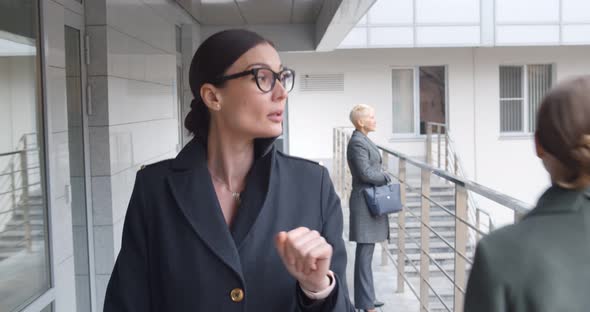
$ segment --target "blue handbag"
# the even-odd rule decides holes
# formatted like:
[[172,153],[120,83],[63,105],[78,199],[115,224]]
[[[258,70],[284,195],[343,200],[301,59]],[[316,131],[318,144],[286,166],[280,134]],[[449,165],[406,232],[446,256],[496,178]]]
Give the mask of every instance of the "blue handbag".
[[399,212],[402,208],[400,192],[400,184],[394,184],[390,183],[382,186],[375,186],[366,188],[362,191],[369,210],[373,216],[382,216],[387,214]]

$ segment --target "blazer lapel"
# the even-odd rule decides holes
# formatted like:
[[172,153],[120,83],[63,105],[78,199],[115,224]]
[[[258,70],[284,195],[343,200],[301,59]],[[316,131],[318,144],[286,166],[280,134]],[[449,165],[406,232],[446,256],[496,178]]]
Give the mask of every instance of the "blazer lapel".
[[375,144],[376,143],[372,142],[369,137],[359,132],[359,134],[364,140],[372,151],[376,153],[379,160],[379,163],[381,163],[382,159],[381,160],[381,155],[378,148]]
[[239,254],[234,241],[220,209],[206,164],[206,152],[204,147],[194,139],[186,146],[172,163],[173,172],[167,178],[173,195],[181,211],[195,232],[209,248],[217,256],[241,277],[242,271]]

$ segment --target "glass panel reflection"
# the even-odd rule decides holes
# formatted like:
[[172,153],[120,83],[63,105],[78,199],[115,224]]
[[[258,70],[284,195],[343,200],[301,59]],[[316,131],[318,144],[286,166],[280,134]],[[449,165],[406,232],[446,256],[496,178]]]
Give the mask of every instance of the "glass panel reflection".
[[45,194],[42,175],[44,171],[41,159],[41,149],[42,135],[40,107],[38,104],[37,91],[39,72],[37,66],[37,41],[38,13],[35,0],[7,0],[0,2],[0,195],[0,311],[14,311],[25,305],[47,290],[50,286],[47,247]]

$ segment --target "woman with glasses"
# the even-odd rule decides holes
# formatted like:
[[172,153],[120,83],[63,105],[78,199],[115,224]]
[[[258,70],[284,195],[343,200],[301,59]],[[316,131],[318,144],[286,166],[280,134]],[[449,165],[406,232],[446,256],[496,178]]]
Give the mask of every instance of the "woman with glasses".
[[104,307],[105,311],[352,311],[345,280],[346,254],[342,237],[342,215],[340,203],[326,169],[313,162],[288,156],[277,151],[272,142],[281,134],[287,93],[293,88],[295,72],[283,66],[273,44],[253,32],[242,30],[227,30],[215,34],[203,42],[194,55],[189,74],[190,85],[194,98],[184,126],[195,136],[175,158],[150,165],[139,171],[125,220],[121,249],[109,282]]

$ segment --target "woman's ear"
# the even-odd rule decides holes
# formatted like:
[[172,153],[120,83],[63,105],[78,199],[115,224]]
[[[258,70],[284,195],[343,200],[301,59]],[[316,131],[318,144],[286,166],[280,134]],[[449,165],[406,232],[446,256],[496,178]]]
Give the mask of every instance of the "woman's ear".
[[359,118],[356,122],[356,124],[357,128],[362,129],[364,128],[364,122],[363,118]]
[[217,88],[213,84],[206,83],[201,87],[200,91],[200,95],[203,100],[204,104],[211,110],[215,111],[219,111],[221,108],[221,95]]

